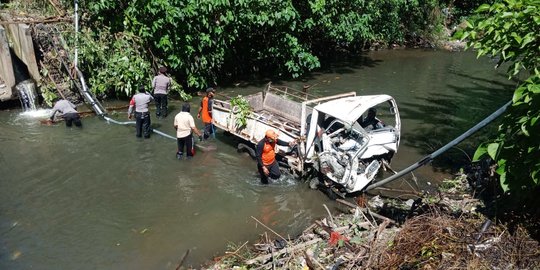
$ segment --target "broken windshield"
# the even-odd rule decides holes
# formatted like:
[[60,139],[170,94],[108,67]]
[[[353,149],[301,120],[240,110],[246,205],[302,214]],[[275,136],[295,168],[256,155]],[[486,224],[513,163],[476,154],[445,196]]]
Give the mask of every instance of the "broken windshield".
[[352,156],[356,156],[360,151],[364,149],[368,142],[369,138],[361,128],[358,129],[359,125],[351,126],[343,122],[338,119],[333,119],[330,123],[325,130],[325,134],[329,137],[331,143],[331,147],[335,150],[342,152],[349,152]]

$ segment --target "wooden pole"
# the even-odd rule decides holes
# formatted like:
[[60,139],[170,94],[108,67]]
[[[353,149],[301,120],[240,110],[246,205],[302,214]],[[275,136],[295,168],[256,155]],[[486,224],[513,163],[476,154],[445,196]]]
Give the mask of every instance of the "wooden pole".
[[184,254],[182,258],[176,268],[176,270],[179,270],[180,268],[183,264],[186,258],[189,254],[190,253],[190,249],[187,249],[187,250]]
[[290,242],[285,238],[267,226],[257,219],[255,217],[251,216],[252,218],[267,229],[269,230],[276,235],[281,238],[285,241],[286,241],[289,246],[290,244]]
[[250,260],[246,261],[246,265],[251,265],[256,263],[259,262],[264,262],[273,257],[277,257],[283,254],[287,253],[291,253],[293,252],[315,244],[322,241],[322,239],[321,238],[317,238],[291,247],[287,247],[274,254],[268,254],[262,255]]
[[70,18],[54,18],[52,19],[32,20],[27,20],[7,21],[0,21],[0,25],[20,24],[29,24],[48,23],[57,23],[72,22],[72,19]]

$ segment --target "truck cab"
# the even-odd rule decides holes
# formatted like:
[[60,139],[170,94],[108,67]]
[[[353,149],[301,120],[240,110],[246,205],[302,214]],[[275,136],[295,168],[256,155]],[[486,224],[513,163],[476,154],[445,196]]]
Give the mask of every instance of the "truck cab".
[[399,148],[401,123],[396,101],[389,95],[369,95],[348,97],[332,100],[315,106],[311,115],[311,121],[307,130],[306,153],[305,158],[313,164],[323,177],[335,183],[346,193],[359,191],[366,187],[373,179],[380,168],[385,162],[389,163]]

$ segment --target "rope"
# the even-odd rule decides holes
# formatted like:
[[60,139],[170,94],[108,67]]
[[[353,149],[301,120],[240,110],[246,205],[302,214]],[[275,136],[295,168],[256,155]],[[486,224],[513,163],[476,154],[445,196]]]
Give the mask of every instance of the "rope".
[[415,170],[420,167],[425,165],[429,163],[436,157],[453,147],[465,139],[491,122],[505,112],[507,108],[511,105],[512,101],[509,101],[496,111],[474,126],[458,137],[436,151],[424,157],[412,165],[394,175],[370,185],[364,191],[368,191],[384,185],[393,181]]

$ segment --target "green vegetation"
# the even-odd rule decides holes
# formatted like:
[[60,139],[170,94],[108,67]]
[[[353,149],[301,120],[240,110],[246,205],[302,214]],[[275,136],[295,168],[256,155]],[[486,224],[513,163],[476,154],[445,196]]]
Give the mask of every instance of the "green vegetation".
[[[79,0],[79,10],[81,31],[79,40],[76,45],[74,37],[65,37],[73,52],[74,46],[79,46],[80,68],[85,74],[92,90],[101,96],[119,96],[130,95],[138,84],[148,85],[159,66],[165,65],[178,83],[174,90],[187,99],[186,92],[192,92],[239,78],[250,79],[257,76],[296,78],[304,76],[338,54],[356,54],[361,50],[396,45],[434,44],[440,38],[447,35],[446,30],[459,23],[458,19],[480,4],[480,0],[466,1],[440,0],[385,0],[377,1],[355,0],[346,1],[326,0],[275,1],[271,0],[246,1],[210,0],[152,0],[148,1],[108,0]],[[17,9],[26,12],[39,13],[45,17],[73,15],[73,0],[13,0],[3,4],[2,8]],[[66,35],[73,32],[73,25],[66,25]]]
[[[80,67],[86,74],[92,90],[99,94],[128,96],[138,84],[148,84],[159,65],[165,65],[182,88],[178,87],[178,92],[183,96],[183,88],[191,92],[241,77],[263,75],[298,78],[321,66],[323,62],[339,53],[356,53],[374,46],[381,47],[397,44],[433,43],[446,27],[458,22],[452,20],[452,12],[463,14],[468,10],[454,1],[426,0],[390,0],[376,1],[354,0],[349,1],[325,0],[278,1],[266,0],[249,1],[207,0],[155,0],[147,1],[107,0],[79,0],[82,33],[78,44],[80,48]],[[72,14],[72,1],[62,0],[18,0],[10,2],[4,6],[45,11],[47,15]],[[466,1],[474,8],[479,1]],[[71,48],[76,46],[70,39]]]
[[474,160],[488,156],[497,162],[498,167],[496,171],[500,176],[500,184],[504,191],[517,191],[540,186],[540,147],[538,134],[540,134],[540,74],[539,70],[540,56],[540,2],[536,0],[507,0],[491,5],[483,5],[477,9],[478,17],[469,22],[466,29],[456,35],[462,39],[468,39],[468,46],[477,50],[479,57],[487,55],[498,59],[498,64],[509,63],[508,74],[510,78],[528,77],[514,92],[512,104],[499,128],[499,132],[496,138],[480,145],[475,154]]
[[86,71],[91,70],[92,72],[89,78],[89,83],[96,94],[106,93],[108,89],[114,89],[124,95],[129,96],[134,89],[136,89],[139,84],[143,83],[150,87],[152,76],[149,59],[147,59],[140,39],[131,33],[127,32],[118,32],[112,36],[108,33],[108,29],[104,27],[104,31],[94,32],[84,28],[80,35],[79,49],[80,55],[80,63],[81,69]]
[[248,117],[251,113],[251,108],[247,99],[241,95],[239,95],[236,97],[231,98],[230,102],[231,110],[233,113],[235,117],[235,123],[239,129],[240,128],[246,126]]

